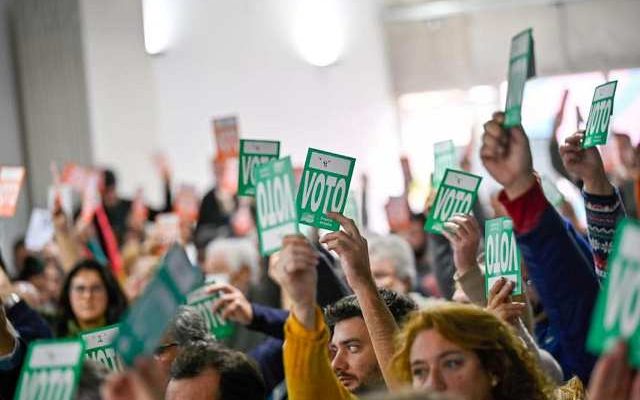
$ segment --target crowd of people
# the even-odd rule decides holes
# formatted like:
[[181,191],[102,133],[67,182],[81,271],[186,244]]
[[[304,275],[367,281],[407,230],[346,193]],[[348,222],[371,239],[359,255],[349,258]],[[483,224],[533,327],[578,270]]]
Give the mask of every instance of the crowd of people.
[[[585,349],[595,302],[607,273],[607,262],[617,223],[626,216],[635,217],[640,191],[640,148],[621,145],[619,164],[607,171],[597,148],[582,149],[583,132],[576,133],[554,148],[561,172],[582,191],[587,219],[585,228],[563,207],[556,208],[546,199],[524,128],[504,128],[504,114],[496,113],[484,126],[480,149],[481,169],[501,185],[502,190],[470,214],[455,214],[446,222],[444,235],[429,234],[423,229],[433,196],[420,213],[411,213],[407,223],[387,234],[374,233],[339,213],[327,213],[342,229],[319,236],[317,231],[284,237],[281,250],[269,257],[260,257],[255,229],[255,206],[218,186],[205,195],[197,213],[180,213],[178,241],[211,281],[206,291],[220,295],[210,309],[236,326],[231,336],[215,339],[200,313],[190,306],[180,306],[153,353],[121,371],[113,373],[91,359],[83,362],[76,399],[348,399],[352,398],[485,400],[516,399],[640,399],[640,378],[630,366],[624,341],[599,358]],[[170,170],[162,170],[167,204],[159,211],[118,196],[116,175],[102,170],[101,202],[88,222],[80,212],[68,216],[60,206],[53,209],[54,237],[40,252],[27,249],[24,240],[16,241],[12,257],[0,258],[0,399],[12,399],[29,344],[38,339],[77,337],[85,332],[116,324],[144,292],[170,243],[144,226],[159,214],[174,210]],[[523,295],[513,295],[514,283],[503,278],[485,289],[483,250],[484,217],[510,216],[523,260]],[[214,162],[216,176],[221,183],[224,165]]]

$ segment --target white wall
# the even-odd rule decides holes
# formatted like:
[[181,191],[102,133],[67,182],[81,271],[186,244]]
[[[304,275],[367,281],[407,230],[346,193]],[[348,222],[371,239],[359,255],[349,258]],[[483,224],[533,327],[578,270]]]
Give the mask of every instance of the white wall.
[[[240,117],[241,134],[248,138],[274,138],[283,141],[282,153],[292,155],[295,163],[302,163],[309,145],[357,157],[357,173],[369,171],[373,208],[378,211],[374,226],[384,226],[382,203],[388,194],[397,194],[401,189],[395,114],[379,17],[379,2],[367,0],[342,1],[347,40],[344,55],[337,65],[326,68],[313,67],[302,60],[295,51],[291,38],[292,10],[299,0],[185,0],[170,2],[172,34],[170,46],[163,55],[143,59],[140,20],[113,9],[125,7],[139,15],[139,5],[133,7],[125,0],[105,2],[98,0],[83,0],[92,107],[96,159],[118,165],[121,171],[135,169],[130,176],[122,176],[125,189],[131,190],[133,180],[152,182],[153,173],[139,158],[155,144],[168,152],[179,181],[194,182],[204,191],[212,181],[210,163],[214,150],[210,129],[211,116],[235,113]],[[152,69],[151,77],[146,75],[149,61]],[[157,102],[157,111],[153,111],[153,96]]]
[[[7,11],[9,0],[0,0],[0,165],[24,165],[24,161],[18,121],[18,109],[15,84],[14,68],[10,45]],[[11,269],[13,263],[11,245],[18,235],[25,234],[29,207],[26,185],[23,185],[16,214],[12,219],[0,219],[0,244],[3,256]]]
[[469,87],[482,84],[496,84],[506,79],[510,38],[521,30],[533,27],[537,67],[539,76],[635,67],[640,66],[640,53],[638,49],[640,0],[593,0],[567,4],[563,6],[526,6],[471,13],[429,22],[389,22],[385,24],[395,91],[399,94],[422,91]]

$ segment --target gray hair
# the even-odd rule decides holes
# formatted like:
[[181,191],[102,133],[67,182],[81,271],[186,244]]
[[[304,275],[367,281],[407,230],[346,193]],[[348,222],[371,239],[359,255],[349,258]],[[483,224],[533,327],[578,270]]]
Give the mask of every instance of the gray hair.
[[239,271],[244,265],[250,269],[252,282],[256,283],[259,277],[260,259],[256,245],[250,239],[238,238],[225,238],[212,241],[206,248],[205,259],[205,263],[212,258],[223,257],[233,272]]
[[398,235],[392,234],[384,236],[375,235],[368,238],[368,245],[369,257],[371,262],[387,260],[392,262],[398,278],[408,280],[411,286],[414,287],[416,283],[416,268],[414,254],[408,242]]
[[199,312],[194,307],[188,306],[180,306],[178,310],[170,322],[165,333],[165,337],[169,337],[177,343],[180,348],[192,343],[211,340],[211,335],[203,318]]

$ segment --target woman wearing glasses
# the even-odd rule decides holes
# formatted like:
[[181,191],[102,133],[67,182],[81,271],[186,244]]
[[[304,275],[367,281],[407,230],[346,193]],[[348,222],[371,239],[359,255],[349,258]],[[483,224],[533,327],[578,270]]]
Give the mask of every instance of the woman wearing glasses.
[[77,264],[68,274],[65,281],[60,299],[60,315],[56,329],[57,337],[73,337],[82,332],[95,329],[116,323],[125,310],[127,305],[125,296],[116,280],[108,268],[93,260],[84,260]]

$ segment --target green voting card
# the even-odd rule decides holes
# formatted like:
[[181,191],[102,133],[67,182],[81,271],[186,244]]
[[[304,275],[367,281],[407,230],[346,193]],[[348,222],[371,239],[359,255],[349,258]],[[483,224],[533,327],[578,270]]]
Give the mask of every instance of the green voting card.
[[470,214],[477,197],[477,192],[482,178],[478,176],[457,170],[447,169],[442,182],[438,189],[434,203],[431,208],[424,229],[432,233],[441,234],[444,229],[444,224],[452,216],[456,214]]
[[485,290],[487,298],[489,298],[489,293],[496,281],[502,277],[515,283],[515,287],[512,294],[517,295],[522,294],[521,257],[513,228],[513,222],[508,216],[485,221]]
[[186,303],[186,294],[202,284],[203,280],[202,272],[191,264],[183,248],[175,244],[166,254],[163,261],[152,280],[148,285],[141,296],[132,306],[121,321],[119,331],[115,344],[116,349],[126,364],[131,366],[138,355],[151,355],[160,341],[169,322],[180,305]]
[[83,344],[81,340],[75,339],[63,339],[59,340],[44,340],[36,341],[30,344],[22,369],[15,395],[15,400],[70,400],[74,398],[82,369],[83,353]]
[[202,316],[208,328],[210,333],[214,336],[216,340],[221,340],[232,336],[235,331],[235,327],[233,323],[222,318],[222,316],[218,313],[214,313],[212,309],[213,303],[220,297],[219,293],[214,293],[208,294],[206,288],[210,285],[205,285],[188,294],[187,299],[187,304],[195,308]]
[[512,37],[509,62],[508,83],[505,112],[505,121],[504,125],[507,129],[521,124],[521,113],[523,96],[526,80],[535,76],[534,42],[531,29],[530,28]]
[[640,367],[640,234],[640,224],[637,220],[625,219],[618,224],[614,238],[612,251],[609,257],[608,268],[608,274],[598,296],[587,341],[587,349],[596,354],[606,353],[618,340],[625,340],[628,345],[630,363],[636,368]]
[[117,324],[84,333],[81,335],[85,346],[85,357],[94,361],[102,364],[111,371],[123,371],[124,369],[122,362],[116,351],[114,344],[115,338],[118,336],[119,328]]
[[254,140],[247,140],[241,139],[240,142],[239,172],[238,177],[238,196],[255,196],[255,166],[263,164],[279,157],[280,147],[280,142],[276,141]]
[[256,191],[257,225],[261,254],[266,257],[281,248],[283,238],[288,235],[294,235],[299,232],[297,218],[295,200],[295,184],[290,157],[281,159],[257,166],[255,171],[256,181]]
[[310,148],[308,152],[296,200],[299,222],[319,228],[335,231],[339,229],[340,224],[326,216],[327,212],[343,213],[347,200],[351,179],[355,164],[354,158]]
[[582,144],[583,149],[596,146],[606,144],[609,130],[610,118],[613,112],[614,98],[617,85],[617,81],[612,81],[599,86],[595,90],[589,115],[587,122],[585,134]]
[[444,174],[447,169],[452,169],[456,168],[456,153],[454,144],[452,140],[448,140],[446,141],[438,142],[434,144],[434,169],[432,183],[434,188],[438,188],[442,181]]

